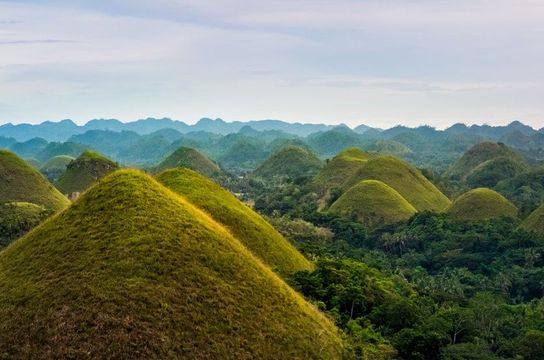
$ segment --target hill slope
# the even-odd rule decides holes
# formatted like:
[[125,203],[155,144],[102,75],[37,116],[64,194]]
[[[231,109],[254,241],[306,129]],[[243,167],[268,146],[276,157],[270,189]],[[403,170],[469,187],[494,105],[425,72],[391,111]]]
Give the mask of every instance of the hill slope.
[[521,223],[520,227],[526,230],[530,231],[534,231],[544,235],[544,204],[535,210]]
[[363,180],[377,180],[381,181],[394,189],[413,206],[419,211],[442,211],[447,209],[451,201],[415,168],[407,163],[397,158],[390,156],[379,156],[370,159],[361,166],[355,172],[344,185],[344,189],[348,189]]
[[0,351],[6,358],[137,358],[148,359],[171,358],[199,359],[210,358],[340,358],[342,344],[333,325],[257,259],[235,238],[207,215],[145,174],[132,170],[120,170],[106,177],[88,191],[66,211],[48,221],[0,253]]
[[204,210],[218,222],[222,224],[251,251],[271,267],[284,274],[289,274],[299,271],[312,269],[312,265],[281,235],[263,218],[247,206],[238,200],[235,196],[212,181],[189,169],[179,168],[166,171],[157,175],[157,179],[163,184],[177,193],[185,197],[196,206]]
[[319,171],[324,163],[311,151],[295,146],[286,146],[277,151],[255,170],[254,175],[259,177],[268,178],[279,176],[283,176],[291,178],[295,178],[308,175],[313,175]]
[[46,209],[54,211],[62,209],[68,205],[69,201],[43,177],[43,175],[13,153],[5,150],[0,150],[0,204],[12,202],[26,202],[44,206]]
[[98,180],[105,176],[112,171],[118,169],[118,165],[111,160],[93,151],[86,151],[68,165],[65,173],[60,177],[56,183],[57,187],[65,194],[70,194],[74,192],[83,192]]
[[75,160],[73,157],[65,155],[60,155],[54,157],[50,159],[44,164],[40,168],[40,172],[45,176],[51,181],[56,181],[65,172],[67,167],[71,161]]
[[10,203],[0,204],[0,248],[4,247],[14,240],[28,232],[51,214],[51,211],[46,210],[43,206],[25,202],[12,202]]
[[202,174],[208,176],[213,176],[222,172],[219,166],[214,162],[196,150],[191,148],[184,147],[180,147],[160,163],[155,169],[156,173],[170,168],[181,167],[189,168]]
[[517,217],[518,209],[508,200],[498,193],[490,189],[484,188],[478,188],[469,191],[456,199],[448,210],[448,212],[454,217],[461,220],[470,220],[475,221],[506,216],[507,217]]
[[416,213],[416,209],[397,192],[392,188],[380,181],[372,180],[365,180],[352,187],[333,203],[329,210],[333,213],[356,219],[371,228],[385,224],[395,223],[401,221],[406,220]]

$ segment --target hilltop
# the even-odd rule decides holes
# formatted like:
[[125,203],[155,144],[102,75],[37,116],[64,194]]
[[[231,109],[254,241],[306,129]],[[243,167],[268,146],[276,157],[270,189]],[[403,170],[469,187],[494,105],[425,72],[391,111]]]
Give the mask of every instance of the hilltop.
[[252,252],[259,257],[272,268],[283,274],[289,274],[299,271],[312,269],[312,265],[281,235],[266,221],[266,220],[240,201],[232,194],[215,183],[192,170],[183,168],[176,168],[158,174],[157,179],[163,184],[177,193],[183,196],[196,206],[206,211],[215,220],[223,225]]
[[40,168],[40,172],[45,176],[51,181],[55,181],[65,172],[67,167],[75,158],[65,155],[60,155],[54,157],[50,159],[44,164]]
[[24,202],[31,203],[45,207],[47,210],[56,211],[66,207],[69,203],[68,199],[61,194],[57,189],[44,178],[44,176],[19,157],[10,151],[0,150],[0,204],[15,202]]
[[456,199],[448,210],[453,217],[460,220],[469,220],[473,221],[503,217],[517,217],[518,209],[508,200],[498,193],[488,188],[478,188],[469,191]]
[[541,234],[544,234],[544,204],[543,204],[532,212],[521,224],[520,227],[526,230],[530,231],[534,231]]
[[447,209],[451,202],[447,197],[443,194],[417,169],[405,162],[392,156],[378,156],[370,159],[362,164],[350,177],[343,185],[345,190],[357,184],[362,180],[379,180],[386,184],[395,190],[413,206],[420,212],[427,210],[439,212]]
[[196,150],[191,148],[184,147],[180,147],[176,150],[160,163],[155,169],[156,173],[170,168],[181,167],[189,168],[198,172],[206,176],[215,176],[221,173],[222,171],[218,165],[214,162]]
[[380,181],[372,180],[365,180],[352,187],[333,203],[329,210],[332,213],[338,214],[349,218],[353,218],[371,228],[386,224],[394,223],[406,220],[416,213],[416,209],[394,189]]
[[323,164],[321,160],[312,151],[295,146],[285,146],[271,156],[254,171],[253,175],[265,178],[271,178],[279,176],[294,178],[315,174],[322,168]]
[[501,180],[514,176],[524,170],[526,166],[524,161],[520,155],[502,143],[486,142],[482,142],[475,145],[466,152],[444,175],[457,180],[471,180],[476,186],[481,185],[493,186]]
[[279,357],[329,359],[340,358],[343,346],[334,325],[264,265],[223,227],[211,219],[208,215],[141,172],[133,170],[120,170],[106,177],[88,191],[66,211],[52,218],[24,237],[16,241],[0,254],[0,352],[7,358],[88,358],[90,353],[99,358],[179,358],[196,359],[225,357],[274,359]]
[[83,192],[100,179],[112,171],[118,169],[119,167],[116,163],[104,156],[94,151],[87,150],[76,159],[68,164],[66,171],[56,182],[56,186],[65,194],[70,194],[74,192]]

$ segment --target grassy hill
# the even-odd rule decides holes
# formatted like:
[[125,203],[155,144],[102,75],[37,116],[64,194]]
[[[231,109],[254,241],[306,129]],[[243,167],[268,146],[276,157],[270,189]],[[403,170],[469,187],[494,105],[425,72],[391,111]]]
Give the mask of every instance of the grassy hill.
[[343,188],[346,190],[357,184],[362,180],[377,180],[381,181],[394,189],[413,206],[419,211],[442,211],[447,209],[450,204],[450,200],[443,194],[426,178],[422,175],[420,171],[407,163],[397,158],[390,156],[378,156],[370,159],[357,169],[345,183]]
[[510,179],[526,171],[528,168],[526,164],[518,159],[511,157],[501,156],[485,161],[478,165],[467,175],[466,180],[470,187],[495,187],[501,180]]
[[[482,168],[489,170],[493,170],[493,168],[484,163],[500,158],[502,163],[508,158],[510,163],[514,163],[518,164],[514,169],[518,167],[524,167],[524,161],[519,154],[502,143],[487,142],[483,142],[472,146],[445,174],[445,176],[464,181],[475,172],[481,172]],[[515,173],[508,172],[504,176],[506,177],[497,177],[495,184],[502,179],[515,175]],[[482,176],[481,174],[473,176]]]
[[7,245],[12,241],[29,231],[50,215],[52,211],[49,211],[42,206],[25,202],[12,202],[10,203],[0,204],[0,248],[1,248]]
[[255,170],[256,171],[252,175],[265,178],[270,178],[279,176],[284,177],[295,178],[303,176],[312,175],[316,174],[323,167],[323,162],[312,152],[303,148],[294,146],[286,146],[277,151]]
[[100,179],[112,171],[119,168],[117,164],[111,160],[96,152],[87,150],[83,153],[75,160],[68,165],[65,173],[60,177],[56,183],[56,186],[65,194],[70,194],[74,192],[83,192]]
[[544,204],[543,204],[532,212],[521,224],[520,227],[526,230],[530,231],[534,231],[544,235]]
[[497,192],[487,188],[478,188],[469,191],[456,199],[448,210],[449,214],[458,219],[475,221],[506,216],[516,218],[519,210],[509,201]]
[[51,181],[55,181],[65,172],[67,167],[71,161],[76,159],[72,157],[67,155],[60,155],[52,158],[47,161],[40,168],[40,172],[45,176]]
[[372,180],[365,180],[352,187],[333,203],[329,210],[332,213],[355,219],[361,222],[370,228],[373,228],[381,225],[394,223],[406,220],[416,213],[416,209],[394,189],[380,181]]
[[283,274],[289,274],[299,271],[312,269],[312,265],[281,235],[264,219],[229,192],[210,180],[191,170],[183,168],[176,168],[161,173],[156,177],[160,182],[177,193],[185,197],[196,206],[204,210],[218,222],[222,224],[251,251],[260,258],[272,268]]
[[0,352],[4,358],[132,358],[151,359],[182,358],[186,359],[247,358],[271,359],[284,358],[336,359],[341,357],[343,346],[334,325],[287,285],[226,230],[205,213],[143,173],[133,170],[120,170],[106,177],[88,191],[68,209],[9,246],[0,255]]
[[219,166],[214,162],[196,150],[191,148],[184,147],[180,147],[176,150],[160,163],[155,169],[156,173],[170,168],[181,167],[189,168],[202,174],[208,176],[214,176],[219,174],[222,172]]
[[5,150],[0,150],[0,204],[14,202],[24,202],[31,203],[45,207],[48,210],[55,211],[66,207],[69,203],[68,199],[61,194],[56,188],[45,179],[43,175],[23,160],[13,153]]

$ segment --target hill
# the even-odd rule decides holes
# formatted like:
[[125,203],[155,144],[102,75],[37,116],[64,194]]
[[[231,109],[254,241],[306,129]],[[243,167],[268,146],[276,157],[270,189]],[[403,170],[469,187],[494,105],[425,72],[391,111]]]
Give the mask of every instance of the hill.
[[42,206],[25,202],[12,202],[10,203],[0,204],[0,248],[4,247],[36,226],[52,213]]
[[50,159],[44,164],[40,168],[40,172],[45,176],[51,181],[55,181],[65,172],[67,167],[71,161],[75,160],[73,157],[65,155],[60,155],[54,157]]
[[215,176],[221,173],[222,171],[218,165],[214,162],[196,150],[191,148],[184,147],[180,147],[176,150],[159,164],[155,169],[156,173],[170,168],[181,167],[189,168],[206,176]]
[[252,175],[265,178],[280,177],[296,178],[303,176],[314,175],[320,170],[323,165],[322,161],[311,151],[295,146],[286,146],[276,152],[257,168]]
[[544,234],[544,204],[543,204],[532,212],[521,224],[520,227],[528,231],[534,231],[541,234]]
[[381,225],[394,223],[406,220],[416,213],[416,209],[394,189],[380,181],[372,180],[365,180],[352,187],[333,203],[329,210],[332,213],[355,219],[361,222],[370,228],[374,228]]
[[297,271],[308,270],[313,267],[297,250],[264,219],[229,192],[212,181],[189,169],[178,168],[165,171],[157,175],[157,179],[163,184],[177,193],[185,197],[196,206],[206,211],[215,220],[223,225],[252,252],[259,257],[272,268],[283,274],[291,274]]
[[57,187],[65,194],[70,194],[74,192],[83,192],[100,179],[112,171],[118,169],[118,165],[111,160],[94,151],[86,151],[67,166],[66,172],[60,177],[56,183]]
[[448,213],[452,215],[455,218],[461,220],[469,220],[474,221],[502,217],[517,217],[518,209],[509,201],[497,192],[487,188],[478,188],[469,191],[456,199],[448,210]]
[[417,169],[405,162],[397,158],[390,156],[379,156],[368,160],[363,165],[359,167],[344,185],[345,190],[357,184],[362,180],[377,180],[381,181],[394,189],[413,206],[420,212],[426,210],[438,212],[446,210],[451,203],[449,199],[443,194]]
[[[481,171],[482,168],[491,169],[484,164],[488,161],[500,158],[504,161],[504,159],[509,159],[509,161],[519,164],[519,168],[524,166],[524,161],[519,154],[502,143],[486,142],[482,142],[475,145],[466,152],[464,154],[444,175],[448,177],[459,180],[466,180],[475,171]],[[507,178],[513,175],[509,172],[502,178]],[[499,177],[497,182],[501,180]]]
[[466,182],[472,187],[495,187],[501,180],[510,179],[519,175],[528,170],[528,166],[523,162],[516,158],[504,156],[500,156],[495,158],[485,161],[476,166],[468,175],[466,178]]
[[61,194],[57,189],[45,179],[43,175],[23,160],[13,153],[5,150],[0,150],[0,204],[15,202],[24,202],[31,203],[45,207],[47,210],[56,211],[66,207],[69,203],[68,199]]
[[0,254],[0,353],[7,358],[130,358],[153,359],[178,358],[190,359],[237,358],[314,358],[330,359],[341,358],[342,344],[334,325],[264,265],[224,228],[206,214],[143,173],[133,170],[120,170],[106,177],[88,191],[66,211],[52,218],[24,237],[14,242]]

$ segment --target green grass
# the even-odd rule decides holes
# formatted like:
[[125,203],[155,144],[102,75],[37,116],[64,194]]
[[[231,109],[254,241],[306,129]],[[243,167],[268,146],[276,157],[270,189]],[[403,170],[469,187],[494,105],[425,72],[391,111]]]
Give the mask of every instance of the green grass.
[[543,204],[532,212],[521,224],[520,227],[528,231],[533,231],[544,235],[544,204]]
[[497,192],[487,188],[478,188],[469,191],[456,199],[448,210],[453,217],[460,220],[475,221],[493,218],[506,217],[516,218],[519,210],[509,201]]
[[103,155],[93,151],[87,150],[80,155],[77,159],[73,161],[68,165],[65,173],[57,180],[56,184],[57,188],[65,194],[70,194],[74,192],[83,192],[91,186],[97,181],[111,172],[119,168],[117,164]]
[[312,264],[307,260],[271,225],[257,213],[237,199],[234,195],[222,188],[217,184],[192,170],[184,168],[176,168],[158,174],[157,179],[163,184],[175,192],[185,197],[196,206],[204,210],[218,222],[222,224],[251,251],[260,258],[272,268],[282,274],[291,274],[297,271],[309,270],[313,268]]
[[216,359],[221,358],[254,359],[339,359],[343,351],[343,345],[333,324],[286,284],[225,229],[205,213],[143,173],[135,170],[119,170],[101,180],[68,209],[47,221],[0,252],[0,354],[5,358],[21,358],[34,359],[67,358]]
[[4,247],[17,238],[23,235],[37,225],[51,214],[51,211],[49,211],[42,206],[25,202],[12,202],[10,203],[0,204],[0,248]]
[[180,147],[165,159],[155,168],[155,172],[159,172],[168,169],[179,167],[189,168],[197,172],[206,176],[216,176],[222,173],[222,171],[218,165],[214,162],[196,150],[191,148],[184,147]]
[[427,210],[439,212],[447,209],[451,203],[449,199],[443,194],[427,179],[416,168],[401,160],[392,156],[378,156],[370,159],[362,164],[343,185],[345,190],[357,184],[362,180],[378,180],[386,184],[395,190],[413,206],[420,212]]
[[374,228],[381,225],[395,223],[406,220],[416,213],[416,209],[394,189],[380,181],[372,180],[365,180],[352,187],[333,203],[329,210],[332,213],[355,219],[361,222],[370,228]]
[[323,167],[323,163],[312,151],[295,146],[286,146],[277,151],[255,170],[253,174],[255,176],[264,178],[283,177],[295,178],[303,176],[314,175]]
[[54,157],[50,159],[44,164],[40,168],[40,172],[45,176],[51,181],[56,181],[65,172],[67,167],[71,161],[76,160],[73,157],[65,155],[60,155]]
[[46,180],[42,174],[16,155],[8,151],[0,150],[0,204],[14,202],[24,202],[31,203],[43,206],[48,210],[55,211],[62,209],[69,204],[68,199],[61,194],[55,187]]

